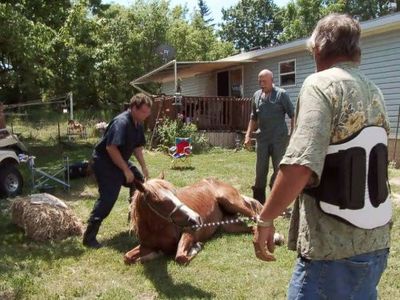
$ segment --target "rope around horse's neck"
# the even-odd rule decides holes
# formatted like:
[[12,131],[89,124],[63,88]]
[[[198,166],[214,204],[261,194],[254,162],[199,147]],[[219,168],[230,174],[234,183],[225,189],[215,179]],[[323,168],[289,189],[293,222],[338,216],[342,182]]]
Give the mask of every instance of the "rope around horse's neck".
[[240,223],[248,221],[248,222],[252,221],[256,223],[257,219],[254,215],[254,217],[245,217],[241,216],[234,219],[226,220],[222,221],[205,223],[198,225],[193,225],[189,227],[193,229],[198,229],[196,230],[206,227],[210,227],[222,225],[231,224]]

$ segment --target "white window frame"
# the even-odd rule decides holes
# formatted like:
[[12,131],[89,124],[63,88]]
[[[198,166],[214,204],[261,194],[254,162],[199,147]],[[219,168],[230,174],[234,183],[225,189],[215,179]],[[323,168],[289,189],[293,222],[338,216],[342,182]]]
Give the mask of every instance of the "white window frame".
[[[279,78],[279,86],[286,87],[292,87],[296,86],[297,76],[296,72],[297,70],[297,66],[296,59],[291,59],[287,60],[279,62],[278,66]],[[294,71],[290,72],[282,73],[280,73],[281,67],[280,69],[281,64],[285,63],[289,63],[287,62],[294,62]],[[286,75],[290,75],[292,74],[296,75],[295,76],[294,84],[286,85],[282,85],[281,78],[281,76]]]

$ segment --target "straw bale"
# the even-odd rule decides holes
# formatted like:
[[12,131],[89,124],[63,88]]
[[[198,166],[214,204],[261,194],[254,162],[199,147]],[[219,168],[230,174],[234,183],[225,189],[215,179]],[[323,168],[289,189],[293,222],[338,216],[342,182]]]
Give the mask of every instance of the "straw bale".
[[61,240],[71,236],[78,236],[82,234],[83,229],[82,222],[76,217],[71,209],[61,200],[47,193],[43,193],[41,194],[34,194],[29,196],[16,198],[11,205],[11,216],[12,222],[23,229],[28,237],[36,241],[57,240]]

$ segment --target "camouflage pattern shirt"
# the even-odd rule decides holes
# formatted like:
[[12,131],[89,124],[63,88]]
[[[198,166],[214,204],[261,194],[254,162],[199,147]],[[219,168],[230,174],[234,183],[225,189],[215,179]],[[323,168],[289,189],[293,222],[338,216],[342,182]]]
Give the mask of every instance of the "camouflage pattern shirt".
[[[368,125],[375,125],[383,127],[389,132],[389,125],[382,93],[377,86],[360,73],[356,65],[352,63],[341,63],[323,71],[310,75],[305,81],[299,94],[296,110],[296,125],[287,150],[280,165],[291,165],[295,164],[307,166],[313,171],[313,176],[311,186],[317,186],[321,176],[325,158],[329,144],[339,142]],[[303,193],[296,199],[291,220],[288,245],[289,249],[296,250],[303,257],[316,260],[327,260],[340,259],[389,247],[390,241],[390,224],[371,230],[360,229],[322,212],[314,198]]]

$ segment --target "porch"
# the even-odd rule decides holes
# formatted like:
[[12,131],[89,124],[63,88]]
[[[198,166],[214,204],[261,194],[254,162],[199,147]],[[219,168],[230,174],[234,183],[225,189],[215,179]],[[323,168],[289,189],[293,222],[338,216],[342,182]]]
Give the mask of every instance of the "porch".
[[182,114],[184,122],[194,123],[197,127],[199,131],[202,131],[206,135],[213,146],[218,146],[232,148],[236,146],[236,141],[247,129],[251,111],[251,98],[221,97],[202,97],[182,96],[181,103],[177,105],[174,96],[158,96],[155,99],[151,115],[147,122],[148,127],[153,129],[156,124],[166,118],[173,119],[177,118],[178,114]]

